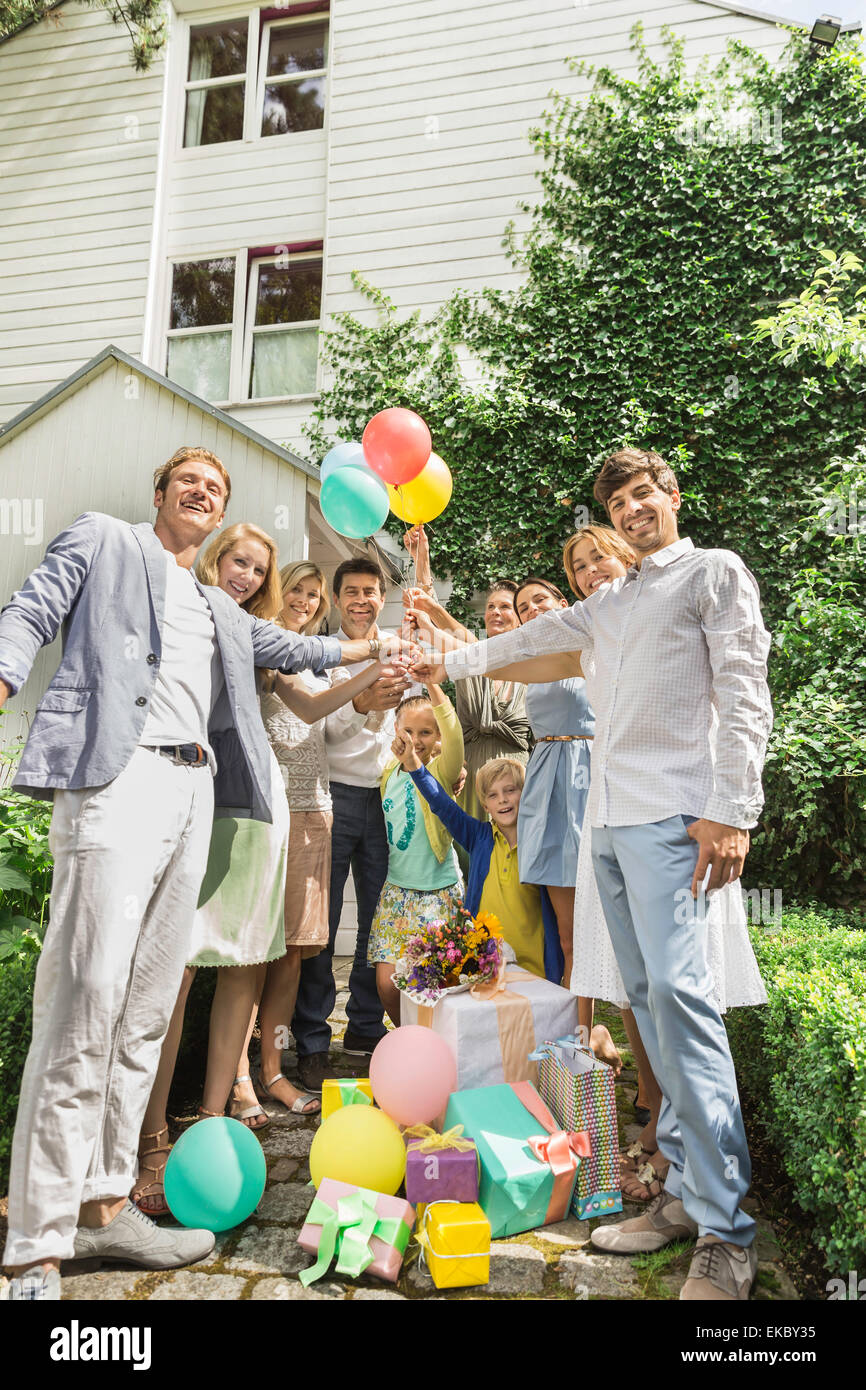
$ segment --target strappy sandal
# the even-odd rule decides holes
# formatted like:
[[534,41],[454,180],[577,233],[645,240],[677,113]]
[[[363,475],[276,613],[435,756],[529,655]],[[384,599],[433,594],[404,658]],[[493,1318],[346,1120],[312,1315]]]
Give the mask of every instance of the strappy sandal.
[[281,1079],[286,1079],[280,1071],[267,1082],[262,1079],[262,1085],[269,1095],[279,1104],[284,1106],[290,1113],[309,1116],[317,1114],[321,1109],[321,1103],[315,1096],[302,1092],[298,1095],[292,1105],[288,1106],[276,1096],[273,1096],[272,1087]]
[[[271,1121],[263,1107],[257,1101],[254,1105],[238,1110],[233,1109],[237,1104],[241,1106],[242,1102],[231,1099],[229,1106],[229,1116],[244,1124],[254,1132],[262,1131]],[[245,1082],[251,1082],[251,1076],[247,1075],[236,1077],[232,1086],[236,1086]],[[262,1123],[252,1123],[252,1121],[263,1116]]]
[[[620,1182],[622,1195],[625,1200],[640,1203],[650,1202],[664,1190],[664,1184],[670,1164],[656,1166],[650,1160],[653,1155],[641,1146],[640,1141],[635,1141],[624,1154],[620,1155],[621,1171]],[[642,1193],[634,1189],[635,1183],[644,1189]],[[640,1162],[641,1155],[645,1161]]]
[[[139,1176],[129,1196],[135,1205],[148,1217],[153,1217],[170,1214],[170,1209],[164,1197],[163,1177],[167,1160],[173,1146],[169,1143],[157,1143],[145,1150],[139,1149]],[[140,1143],[146,1140],[158,1140],[164,1135],[168,1141],[168,1129],[166,1125],[158,1131],[153,1133],[140,1135]],[[154,1166],[143,1160],[159,1153],[165,1153],[165,1158]],[[160,1197],[163,1203],[158,1206],[144,1206],[141,1199]],[[139,1187],[141,1176],[146,1170],[154,1174],[153,1179]]]

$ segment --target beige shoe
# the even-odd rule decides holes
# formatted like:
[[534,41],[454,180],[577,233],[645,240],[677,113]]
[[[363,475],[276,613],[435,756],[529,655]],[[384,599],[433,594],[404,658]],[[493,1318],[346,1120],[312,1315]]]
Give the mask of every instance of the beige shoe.
[[698,1232],[697,1224],[688,1216],[680,1200],[663,1190],[649,1205],[642,1215],[616,1224],[599,1227],[592,1232],[591,1241],[596,1248],[615,1254],[630,1254],[656,1251],[677,1240],[694,1238]]
[[712,1234],[699,1239],[690,1267],[688,1276],[680,1293],[679,1299],[689,1301],[747,1301],[757,1273],[757,1256],[754,1246],[744,1247],[725,1242]]

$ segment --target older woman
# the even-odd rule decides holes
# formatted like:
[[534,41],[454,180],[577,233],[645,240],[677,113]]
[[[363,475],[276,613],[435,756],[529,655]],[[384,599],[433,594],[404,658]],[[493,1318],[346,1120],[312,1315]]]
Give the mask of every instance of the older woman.
[[[455,683],[455,706],[464,736],[466,781],[457,801],[468,814],[483,820],[487,818],[476,792],[476,772],[491,758],[510,757],[524,763],[528,760],[532,735],[526,712],[526,687],[519,683],[468,677]],[[434,626],[453,635],[462,642],[476,642],[476,637],[448,613],[436,597],[432,581],[428,540],[423,525],[418,525],[407,533],[404,543],[415,564],[415,585],[406,592],[404,602],[427,615]],[[494,583],[487,596],[483,618],[486,636],[492,637],[520,626],[514,607],[515,584],[508,579]]]

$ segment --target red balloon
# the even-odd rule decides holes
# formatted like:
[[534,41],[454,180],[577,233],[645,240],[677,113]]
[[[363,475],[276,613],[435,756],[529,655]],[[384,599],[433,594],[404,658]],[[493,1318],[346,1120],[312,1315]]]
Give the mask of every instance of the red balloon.
[[368,422],[362,437],[363,452],[369,467],[387,483],[395,486],[409,482],[419,474],[426,464],[431,454],[432,443],[429,429],[421,417],[406,408],[394,407],[379,412]]

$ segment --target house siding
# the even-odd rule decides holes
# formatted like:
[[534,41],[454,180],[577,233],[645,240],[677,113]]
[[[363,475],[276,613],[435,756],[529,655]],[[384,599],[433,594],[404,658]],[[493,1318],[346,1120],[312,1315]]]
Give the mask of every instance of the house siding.
[[52,16],[27,28],[0,45],[0,141],[3,199],[0,214],[0,276],[3,310],[0,325],[0,422],[6,422],[111,341],[135,355],[140,352],[152,226],[162,88],[162,63],[158,61],[147,74],[135,74],[130,62],[129,37],[125,27],[112,25],[105,12],[69,2]]

